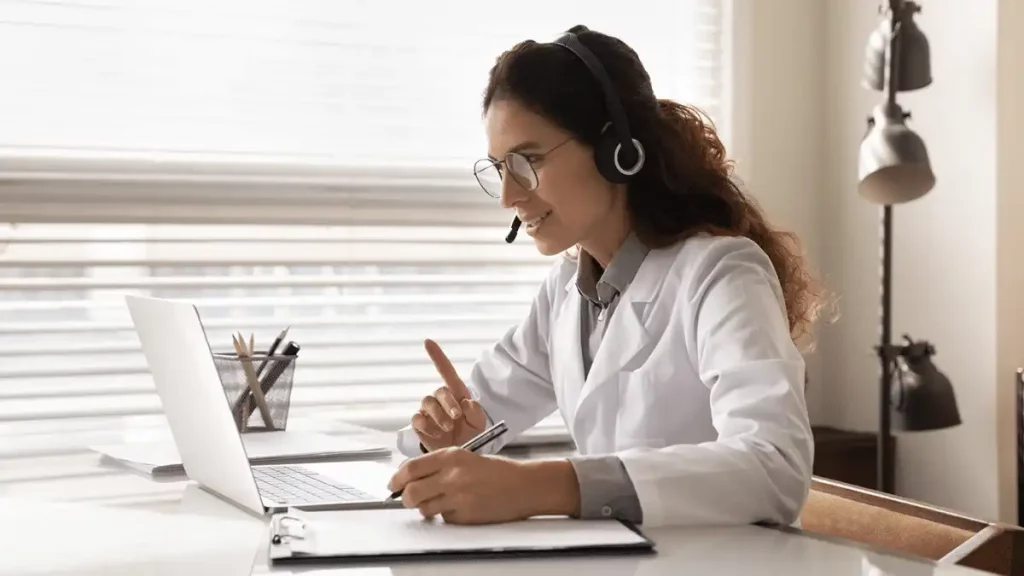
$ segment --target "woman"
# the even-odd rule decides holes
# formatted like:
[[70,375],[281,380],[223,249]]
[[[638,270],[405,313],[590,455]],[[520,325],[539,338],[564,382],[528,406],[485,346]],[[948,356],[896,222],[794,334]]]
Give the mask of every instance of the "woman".
[[[534,300],[528,317],[482,355],[464,383],[435,342],[425,345],[444,382],[398,435],[400,450],[411,457],[393,476],[389,488],[403,491],[403,505],[454,523],[492,523],[543,515],[622,519],[646,525],[679,524],[795,523],[810,487],[813,445],[803,390],[805,365],[794,341],[807,334],[818,306],[813,282],[790,237],[772,229],[752,200],[746,198],[731,178],[731,166],[713,129],[693,108],[656,98],[638,55],[617,39],[576,26],[560,43],[523,42],[497,58],[482,102],[491,158],[477,165],[479,183],[519,217],[542,254],[573,253],[557,262]],[[558,409],[577,445],[578,457],[546,461],[515,461],[494,456],[498,442],[483,454],[457,448],[492,423],[505,419],[512,437]],[[580,43],[603,65],[632,134],[644,150],[620,155],[616,175],[607,166],[608,130],[618,130],[611,104],[574,42]]]

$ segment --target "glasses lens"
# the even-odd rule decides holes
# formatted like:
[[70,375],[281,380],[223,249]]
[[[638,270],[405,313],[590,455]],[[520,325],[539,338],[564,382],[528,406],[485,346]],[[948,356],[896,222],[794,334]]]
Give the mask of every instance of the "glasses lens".
[[501,180],[500,165],[488,159],[482,159],[477,161],[474,167],[474,173],[478,182],[484,191],[490,196],[496,198],[500,197],[501,189]]
[[532,191],[536,189],[538,184],[537,176],[530,162],[523,156],[517,153],[512,153],[507,156],[506,161],[510,173],[519,185],[528,191]]

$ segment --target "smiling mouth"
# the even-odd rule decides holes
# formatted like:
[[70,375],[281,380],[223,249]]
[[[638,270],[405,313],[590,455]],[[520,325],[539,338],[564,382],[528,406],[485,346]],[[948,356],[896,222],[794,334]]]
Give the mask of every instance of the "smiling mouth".
[[541,225],[547,218],[553,212],[549,211],[539,217],[533,219],[528,221],[523,221],[527,229],[535,229]]

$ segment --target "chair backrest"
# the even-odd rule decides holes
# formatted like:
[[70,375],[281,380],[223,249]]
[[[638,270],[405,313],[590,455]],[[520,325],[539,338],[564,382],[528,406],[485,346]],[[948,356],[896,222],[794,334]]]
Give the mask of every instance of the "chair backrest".
[[1016,417],[1016,430],[1017,438],[1016,442],[1017,456],[1016,466],[1017,484],[1017,523],[1020,524],[1024,523],[1024,368],[1018,368],[1015,372],[1015,380],[1016,400],[1015,411]]
[[861,543],[880,549],[932,560],[940,563],[968,566],[997,574],[1013,574],[1014,552],[1018,541],[1024,541],[1013,527],[971,518],[952,511],[843,483],[816,477],[801,516],[802,530]]

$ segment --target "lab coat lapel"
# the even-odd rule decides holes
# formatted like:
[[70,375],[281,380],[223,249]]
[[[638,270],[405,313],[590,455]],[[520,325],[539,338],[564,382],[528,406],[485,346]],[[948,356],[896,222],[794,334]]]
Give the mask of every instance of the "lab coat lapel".
[[579,397],[584,384],[584,374],[582,358],[580,314],[580,296],[576,288],[576,277],[575,273],[565,286],[566,296],[557,312],[557,316],[554,320],[552,347],[552,362],[556,386],[560,392],[561,399],[559,403],[563,412],[563,417],[569,422],[573,421]]
[[[577,426],[588,402],[603,386],[620,381],[618,377],[620,372],[636,368],[630,364],[651,342],[651,338],[645,326],[648,306],[661,279],[655,259],[649,256],[640,267],[632,283],[621,296],[617,307],[609,322],[603,341],[594,360],[579,397],[574,415],[573,428],[578,435]],[[577,315],[577,333],[579,324]]]

